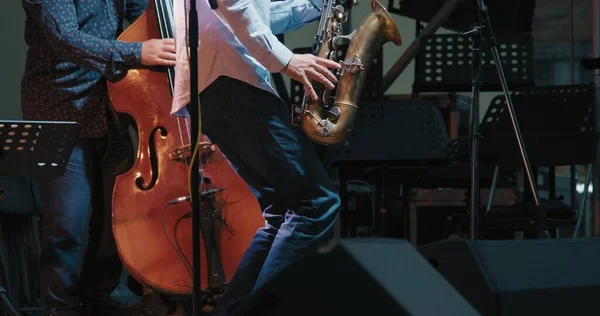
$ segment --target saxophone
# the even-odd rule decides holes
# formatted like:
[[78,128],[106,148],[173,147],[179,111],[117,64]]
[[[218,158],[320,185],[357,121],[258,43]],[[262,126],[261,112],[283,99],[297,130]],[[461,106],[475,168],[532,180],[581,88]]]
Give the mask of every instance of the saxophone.
[[319,57],[338,61],[336,53],[340,40],[349,39],[350,43],[344,58],[340,63],[342,67],[336,75],[338,82],[335,89],[335,98],[331,98],[331,93],[321,83],[311,82],[316,92],[320,96],[319,100],[312,100],[306,93],[301,105],[292,106],[292,124],[301,126],[304,132],[313,142],[325,145],[337,144],[344,140],[352,128],[358,108],[358,104],[369,68],[375,55],[385,43],[392,42],[398,46],[402,44],[402,39],[399,31],[387,10],[377,0],[371,0],[371,12],[352,33],[346,36],[342,35],[342,25],[347,19],[343,5],[333,6],[333,0],[325,0],[318,31],[313,46],[313,54]]

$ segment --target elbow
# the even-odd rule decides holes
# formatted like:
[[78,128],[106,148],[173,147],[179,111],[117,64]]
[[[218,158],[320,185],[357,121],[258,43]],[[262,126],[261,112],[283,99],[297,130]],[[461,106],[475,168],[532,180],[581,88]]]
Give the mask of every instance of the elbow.
[[231,6],[235,2],[231,0],[209,0],[211,7],[215,4],[217,4],[218,8],[220,9]]
[[60,36],[52,34],[47,39],[50,45],[49,45],[55,55],[59,58],[67,59],[71,57],[70,53],[73,48],[69,45],[70,41],[68,34],[64,34]]
[[251,4],[250,4],[249,0],[208,0],[212,8],[214,4],[218,4],[218,10],[221,10],[221,12],[236,13],[241,13],[245,11]]
[[105,76],[106,80],[112,83],[116,83],[120,81],[126,77],[127,73],[128,72],[117,72],[113,74],[111,73],[105,74]]

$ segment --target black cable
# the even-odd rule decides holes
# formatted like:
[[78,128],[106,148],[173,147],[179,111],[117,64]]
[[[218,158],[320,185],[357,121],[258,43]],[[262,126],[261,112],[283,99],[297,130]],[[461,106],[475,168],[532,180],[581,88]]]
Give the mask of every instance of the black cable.
[[185,255],[172,239],[169,234],[166,228],[166,225],[164,219],[164,215],[166,210],[168,206],[173,205],[176,203],[170,202],[164,205],[161,211],[161,224],[163,231],[169,242],[173,248],[177,253],[182,261],[186,269],[190,275],[191,278],[193,274],[192,270],[189,264]]

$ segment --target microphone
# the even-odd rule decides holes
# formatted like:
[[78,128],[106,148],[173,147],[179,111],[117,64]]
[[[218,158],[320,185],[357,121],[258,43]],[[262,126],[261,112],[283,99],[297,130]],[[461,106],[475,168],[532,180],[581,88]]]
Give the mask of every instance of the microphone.
[[218,9],[218,3],[217,1],[219,0],[209,0],[209,3],[212,10],[214,10]]
[[[209,196],[211,196],[226,189],[219,189],[210,189],[206,191],[204,191],[200,193],[200,197],[203,198]],[[169,202],[169,204],[176,204],[186,202],[190,200],[190,196],[188,195],[180,197],[174,199]]]

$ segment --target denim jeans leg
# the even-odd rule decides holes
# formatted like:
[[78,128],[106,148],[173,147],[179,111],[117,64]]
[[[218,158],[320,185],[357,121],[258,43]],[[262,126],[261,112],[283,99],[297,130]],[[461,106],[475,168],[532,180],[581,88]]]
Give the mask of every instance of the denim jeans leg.
[[[103,305],[111,305],[110,294],[119,281],[122,268],[112,232],[112,192],[117,175],[131,167],[134,155],[131,140],[127,134],[112,135],[107,138],[91,139],[79,139],[73,150],[64,175],[60,177],[41,178],[40,189],[44,211],[42,215],[42,229],[41,277],[42,295],[48,310],[68,310],[86,300],[101,301]],[[89,226],[88,239],[83,258],[81,249],[85,232]],[[106,310],[102,311],[95,307],[99,315],[106,315]]]
[[[219,302],[217,314],[224,312],[230,305],[234,305],[242,299],[250,295],[262,268],[279,228],[283,222],[285,209],[277,209],[278,205],[274,205],[274,190],[269,185],[266,179],[248,166],[242,158],[237,155],[224,144],[219,142],[214,142],[219,144],[219,148],[229,161],[232,167],[247,183],[254,196],[257,198],[265,219],[265,226],[259,228],[241,259],[233,276],[229,281],[225,291]],[[204,133],[211,141],[215,138],[204,128]]]
[[40,179],[40,190],[43,206],[42,222],[41,261],[41,281],[42,297],[48,309],[69,309],[78,304],[79,299],[78,269],[80,262],[80,248],[82,244],[82,237],[87,223],[90,206],[93,178],[93,174],[91,170],[92,158],[86,148],[85,142],[80,141],[74,148],[67,165],[64,175],[60,177],[44,177]]
[[116,176],[125,172],[132,167],[134,155],[132,142],[130,136],[125,133],[121,134],[114,132],[115,134],[108,136],[104,142],[102,147],[98,147],[98,156],[97,163],[98,171],[95,183],[95,188],[92,194],[92,212],[90,220],[88,245],[82,265],[81,278],[86,287],[84,294],[88,312],[92,315],[103,315],[115,304],[110,296],[112,291],[118,286],[123,266],[118,255],[117,248],[112,229],[112,194],[116,180]]
[[254,285],[255,290],[273,277],[276,273],[313,249],[328,238],[339,212],[340,200],[311,142],[301,130],[291,125],[290,110],[281,99],[271,93],[235,79],[221,76],[201,94],[203,130],[212,136],[211,140],[219,146],[227,149],[243,161],[243,166],[237,166],[239,175],[250,183],[250,179],[244,169],[251,169],[254,174],[258,174],[266,180],[262,187],[270,187],[273,191],[273,208],[262,210],[265,217],[272,215],[283,216],[283,222],[277,229],[276,235],[265,259],[252,263],[257,267],[261,265],[260,273]]

